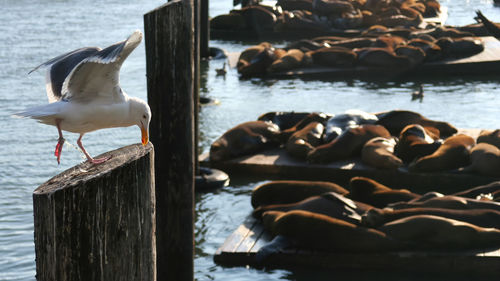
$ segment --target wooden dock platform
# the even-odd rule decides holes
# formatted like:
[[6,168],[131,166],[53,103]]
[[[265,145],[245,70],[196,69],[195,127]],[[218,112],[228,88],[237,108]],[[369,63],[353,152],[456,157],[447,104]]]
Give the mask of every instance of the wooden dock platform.
[[387,80],[399,78],[405,78],[417,76],[428,76],[439,77],[448,75],[482,75],[500,73],[500,41],[490,35],[486,37],[478,37],[483,41],[484,47],[484,51],[475,55],[464,58],[424,63],[415,68],[407,69],[362,66],[348,67],[327,67],[319,66],[293,69],[289,71],[269,74],[263,78],[287,79],[292,78],[325,78],[334,79],[357,78],[369,79],[382,77]]
[[255,257],[258,250],[271,241],[272,237],[263,227],[261,223],[249,216],[226,240],[222,246],[217,250],[214,256],[214,261],[218,264],[225,266],[246,266],[293,269],[299,267],[330,269],[361,270],[384,270],[418,272],[437,272],[449,274],[460,274],[467,273],[477,275],[487,275],[498,276],[500,272],[500,249],[478,252],[404,252],[382,253],[342,253],[314,251],[303,249],[287,249],[278,253],[272,254],[262,263],[257,262]]
[[[451,193],[500,180],[500,178],[487,177],[477,174],[455,173],[449,172],[419,173],[409,172],[405,166],[396,170],[381,170],[366,165],[358,158],[338,161],[327,164],[312,164],[292,158],[284,149],[276,148],[255,154],[239,157],[231,160],[219,162],[210,162],[207,154],[201,155],[199,164],[222,170],[230,175],[243,175],[263,179],[280,179],[313,180],[332,181],[346,186],[351,178],[357,176],[369,177],[392,188],[405,188],[420,194],[430,191],[436,191],[444,193]],[[468,134],[476,139],[481,129],[462,129],[458,132]]]

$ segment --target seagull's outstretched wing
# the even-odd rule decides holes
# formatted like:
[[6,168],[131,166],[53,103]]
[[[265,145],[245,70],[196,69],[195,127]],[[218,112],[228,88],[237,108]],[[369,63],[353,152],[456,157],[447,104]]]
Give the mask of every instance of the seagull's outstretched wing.
[[110,46],[104,49],[93,47],[83,48],[61,55],[42,64],[33,69],[30,73],[44,66],[51,66],[47,71],[46,82],[46,88],[49,102],[57,101],[61,99],[68,100],[74,100],[80,102],[86,102],[96,99],[101,98],[101,102],[112,102],[123,98],[119,84],[119,71],[123,62],[142,40],[142,33],[137,29],[128,39]]

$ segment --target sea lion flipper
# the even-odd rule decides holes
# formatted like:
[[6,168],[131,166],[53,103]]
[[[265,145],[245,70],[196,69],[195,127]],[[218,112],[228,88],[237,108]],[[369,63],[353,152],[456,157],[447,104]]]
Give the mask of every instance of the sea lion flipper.
[[257,263],[263,263],[271,254],[278,253],[287,248],[292,247],[293,243],[290,239],[282,235],[277,235],[277,236],[270,241],[270,242],[259,249],[256,254],[255,259]]

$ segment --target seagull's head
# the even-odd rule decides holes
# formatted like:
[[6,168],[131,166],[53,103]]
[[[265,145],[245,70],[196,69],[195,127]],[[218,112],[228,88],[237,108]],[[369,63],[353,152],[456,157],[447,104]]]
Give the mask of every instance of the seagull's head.
[[130,101],[130,107],[131,115],[133,119],[135,124],[140,128],[142,137],[141,139],[143,147],[147,145],[149,141],[149,126],[151,118],[151,111],[149,105],[144,101],[140,99],[132,97]]

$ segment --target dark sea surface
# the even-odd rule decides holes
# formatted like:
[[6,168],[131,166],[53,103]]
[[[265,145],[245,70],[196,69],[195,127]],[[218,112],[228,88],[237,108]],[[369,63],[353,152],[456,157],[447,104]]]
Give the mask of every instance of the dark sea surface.
[[[32,120],[12,118],[11,114],[27,107],[46,103],[44,70],[27,75],[32,68],[53,57],[84,46],[106,46],[125,39],[136,29],[143,30],[143,15],[165,2],[152,0],[66,1],[1,0],[0,32],[3,36],[0,45],[0,280],[35,280],[35,260],[33,236],[32,192],[45,181],[85,159],[77,149],[66,144],[63,151],[61,165],[57,164],[53,153],[57,138],[57,130],[53,127],[39,124]],[[228,129],[240,123],[256,119],[259,115],[268,111],[320,111],[338,114],[351,108],[374,112],[399,108],[417,111],[430,118],[447,121],[460,128],[498,128],[500,124],[499,76],[467,77],[458,76],[442,79],[435,77],[423,80],[379,83],[354,80],[347,81],[281,80],[239,80],[235,69],[230,69],[225,77],[217,77],[214,69],[222,66],[223,60],[202,62],[202,77],[201,94],[218,100],[220,104],[203,107],[200,112],[200,144],[202,152],[208,151],[210,143]],[[240,225],[251,210],[250,193],[253,187],[263,182],[247,178],[231,178],[230,185],[216,191],[196,194],[196,244],[195,277],[199,280],[446,280],[446,272],[436,277],[381,273],[375,274],[309,270],[266,270],[241,267],[225,268],[213,263],[213,254],[226,238]],[[95,155],[140,141],[140,130],[135,127],[97,131],[85,135],[83,141],[90,154]],[[124,63],[121,73],[121,86],[130,95],[146,99],[145,58],[143,42]],[[461,25],[472,23],[475,10],[479,9],[492,20],[500,21],[500,8],[494,8],[492,0],[448,1],[440,1],[449,8],[448,24]],[[226,13],[232,8],[232,0],[211,0],[210,5],[210,16]],[[241,51],[250,45],[244,43],[212,40],[210,46],[223,48],[230,52]],[[417,89],[417,83],[422,83],[425,93],[423,102],[411,101],[411,93]],[[75,146],[78,135],[65,133],[66,140]]]

